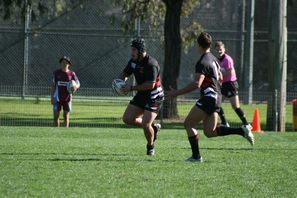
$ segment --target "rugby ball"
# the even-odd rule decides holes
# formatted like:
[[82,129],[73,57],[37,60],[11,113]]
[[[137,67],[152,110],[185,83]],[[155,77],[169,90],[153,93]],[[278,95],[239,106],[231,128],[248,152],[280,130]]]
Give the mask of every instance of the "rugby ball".
[[114,79],[112,83],[112,88],[116,94],[122,96],[126,94],[121,90],[123,86],[127,85],[126,84],[124,80],[120,79]]
[[73,94],[75,91],[72,90],[72,87],[77,85],[76,81],[75,80],[71,80],[68,84],[67,87],[67,91],[71,94]]

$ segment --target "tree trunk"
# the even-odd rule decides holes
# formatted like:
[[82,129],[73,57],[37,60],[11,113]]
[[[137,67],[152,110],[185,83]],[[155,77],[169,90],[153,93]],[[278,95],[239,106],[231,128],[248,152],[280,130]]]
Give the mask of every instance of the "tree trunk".
[[[180,69],[181,51],[181,44],[180,23],[180,19],[183,0],[163,0],[166,6],[166,11],[164,28],[165,46],[165,56],[164,69],[162,78],[165,91],[170,89],[170,86],[175,89],[177,88],[177,82],[179,74]],[[163,114],[163,118],[178,118],[177,103],[176,98],[167,98],[164,103]]]
[[[269,90],[271,94],[270,100],[268,100],[267,113],[267,130],[285,131],[285,121],[286,91],[287,69],[287,38],[286,11],[287,7],[286,0],[281,1],[271,1],[269,5],[269,17],[271,22],[269,32],[269,58],[270,62],[269,77]],[[276,94],[274,94],[276,89]]]

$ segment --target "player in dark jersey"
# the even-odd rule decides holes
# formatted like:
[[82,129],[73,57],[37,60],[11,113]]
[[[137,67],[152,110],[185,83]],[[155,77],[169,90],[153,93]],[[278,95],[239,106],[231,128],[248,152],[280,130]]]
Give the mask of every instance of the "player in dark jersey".
[[230,135],[234,134],[244,136],[253,146],[254,142],[254,138],[253,135],[249,129],[244,127],[238,128],[233,128],[222,126],[217,126],[218,115],[217,112],[219,110],[221,101],[220,84],[220,80],[222,80],[222,76],[219,69],[219,65],[216,58],[210,51],[212,40],[211,35],[205,32],[202,32],[197,39],[199,49],[202,54],[199,60],[196,65],[196,71],[195,80],[187,86],[181,89],[168,91],[166,96],[171,97],[175,97],[192,91],[200,87],[200,98],[190,111],[184,122],[185,127],[188,135],[189,142],[191,146],[192,152],[192,156],[186,160],[188,161],[195,162],[201,162],[203,161],[199,151],[199,144],[198,146],[199,135],[196,130],[195,127],[199,122],[203,121],[203,130],[205,135],[210,138],[220,136]]
[[70,65],[71,65],[71,61],[69,57],[64,56],[59,60],[61,67],[61,69],[59,69],[53,72],[52,79],[51,92],[50,90],[51,98],[51,103],[53,106],[54,122],[54,126],[58,127],[60,126],[59,117],[61,109],[63,108],[63,112],[64,124],[65,127],[69,127],[69,113],[71,112],[72,104],[72,96],[73,95],[68,92],[67,87],[70,81],[72,80],[76,81],[76,85],[72,86],[72,90],[75,91],[80,87],[80,83],[75,73],[69,69]]
[[134,39],[131,44],[131,53],[132,57],[123,71],[120,78],[126,81],[130,75],[134,74],[136,81],[137,85],[133,86],[127,85],[123,88],[123,92],[127,93],[131,91],[138,91],[134,97],[131,101],[124,113],[123,118],[124,123],[141,127],[143,128],[145,136],[147,140],[147,155],[155,155],[155,149],[154,149],[158,131],[161,127],[160,124],[155,124],[153,123],[161,107],[162,103],[164,99],[164,94],[163,89],[161,84],[160,73],[160,68],[158,62],[146,52],[144,39]]
[[[224,97],[228,98],[232,106],[232,107],[241,120],[243,125],[247,127],[252,128],[252,126],[248,123],[243,111],[240,107],[238,92],[239,87],[238,86],[236,73],[235,71],[233,59],[227,54],[225,53],[226,51],[224,43],[222,41],[218,41],[215,45],[216,50],[219,54],[218,61],[221,67],[221,71],[223,76],[222,88],[221,93],[222,93]],[[224,112],[222,106],[219,112],[219,113],[222,123],[222,125],[229,126],[228,122],[226,120]]]

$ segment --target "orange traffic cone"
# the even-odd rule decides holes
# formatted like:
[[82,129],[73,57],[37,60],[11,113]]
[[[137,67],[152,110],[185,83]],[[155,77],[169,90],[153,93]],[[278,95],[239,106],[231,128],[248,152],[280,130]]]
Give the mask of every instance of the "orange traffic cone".
[[254,132],[262,132],[261,128],[260,121],[259,109],[257,107],[254,112],[254,115],[252,125],[253,129],[251,130]]

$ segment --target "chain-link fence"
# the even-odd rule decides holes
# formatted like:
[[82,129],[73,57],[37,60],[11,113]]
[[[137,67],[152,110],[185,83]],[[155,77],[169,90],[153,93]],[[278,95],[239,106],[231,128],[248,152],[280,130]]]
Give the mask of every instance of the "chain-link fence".
[[[123,110],[129,99],[125,98],[119,100],[113,96],[110,86],[112,79],[116,78],[127,63],[130,56],[129,49],[130,40],[134,37],[134,32],[128,33],[123,32],[120,25],[121,17],[117,9],[113,8],[109,1],[89,0],[82,6],[76,5],[57,16],[45,17],[38,21],[33,21],[25,31],[23,23],[11,25],[8,21],[0,21],[0,67],[1,125],[24,125],[51,126],[51,108],[49,104],[49,88],[52,72],[59,67],[58,61],[61,56],[66,55],[71,57],[73,64],[72,68],[78,76],[81,82],[81,88],[76,94],[74,100],[74,111],[72,119],[72,126],[96,126],[117,125],[122,126],[121,118]],[[203,28],[211,33],[215,40],[222,40],[225,44],[230,55],[234,58],[235,66],[239,79],[239,83],[243,81],[242,57],[244,26],[244,1],[232,0],[221,1],[217,0],[202,0],[189,17],[182,17],[182,27],[186,27],[194,20],[200,22]],[[265,49],[267,43],[260,39],[255,41],[255,64],[254,97],[255,105],[260,104],[264,110],[271,94],[263,94],[263,90],[267,89],[267,81],[263,64],[265,57],[258,55],[257,49]],[[180,88],[193,80],[194,66],[199,57],[197,46],[192,46],[187,53],[182,52],[180,75],[178,82]],[[141,25],[141,34],[146,40],[148,52],[158,60],[162,68],[164,60],[164,49],[161,39],[153,34],[145,25]],[[196,91],[183,99],[179,99],[180,122],[184,117],[197,96]],[[288,87],[294,87],[294,77],[288,80]],[[293,55],[288,64],[288,71],[292,70],[291,62],[295,62]],[[117,13],[113,24],[110,23],[112,13]],[[17,100],[8,97],[23,97],[28,100]],[[252,112],[250,107],[246,106],[248,112]],[[104,118],[99,117],[105,114],[109,115]],[[27,48],[24,46],[27,37]],[[292,41],[287,44],[292,47]],[[246,97],[242,93],[241,98]],[[293,120],[289,116],[287,120]],[[234,121],[234,125],[240,123]],[[288,101],[292,100],[289,96]]]
[[[0,23],[0,85],[9,85],[24,86],[24,95],[27,95],[27,87],[34,86],[48,86],[52,72],[59,67],[58,60],[63,55],[71,56],[73,63],[73,70],[79,75],[83,87],[100,88],[109,87],[111,80],[118,75],[129,59],[129,43],[134,33],[124,33],[121,28],[119,15],[112,26],[110,22],[113,8],[108,2],[103,3],[97,0],[89,0],[82,8],[76,5],[72,8],[59,15],[32,22],[25,34],[23,24],[11,26],[7,21]],[[182,17],[182,27],[187,27],[194,20],[200,22],[203,28],[211,33],[215,40],[222,40],[226,45],[228,54],[233,57],[240,85],[243,85],[243,66],[242,61],[243,57],[244,13],[245,8],[242,1],[234,0],[219,1],[215,0],[210,1],[200,0],[199,6],[187,17]],[[268,79],[265,71],[269,70],[267,63],[267,52],[268,42],[264,39],[267,32],[262,30],[256,32],[254,64],[254,91],[267,91]],[[192,46],[187,53],[182,53],[179,86],[183,86],[192,79],[190,71],[194,71],[194,66],[199,56],[196,46]],[[162,66],[164,60],[164,48],[161,40],[148,29],[141,29],[142,36],[146,38],[149,53],[156,58]],[[293,72],[297,58],[294,54],[288,53],[288,91],[295,91],[296,87]],[[288,50],[292,49],[296,40],[296,33],[289,31]],[[24,47],[26,35],[28,36],[28,48]],[[26,58],[28,63],[23,63]],[[142,28],[147,27],[143,24]]]
[[[135,32],[127,33],[123,33],[120,24],[120,16],[116,17],[113,26],[110,22],[113,8],[105,1],[91,0],[86,2],[83,8],[76,6],[55,17],[32,22],[25,31],[22,24],[13,28],[7,25],[0,26],[0,38],[1,42],[0,57],[0,81],[1,85],[8,85],[25,86],[23,95],[30,95],[28,87],[35,86],[48,86],[52,72],[59,67],[58,61],[61,56],[66,55],[72,58],[73,65],[72,69],[76,72],[80,79],[83,87],[94,88],[105,88],[110,86],[111,80],[119,75],[129,58],[129,43]],[[193,20],[199,21],[204,28],[211,32],[216,40],[223,40],[226,44],[228,51],[234,58],[238,74],[242,73],[240,64],[241,56],[242,34],[241,23],[243,11],[242,2],[237,0],[219,1],[209,1],[201,0],[198,6],[189,17],[182,17],[182,27],[186,27],[190,25]],[[190,80],[189,75],[189,71],[194,71],[194,66],[199,56],[197,52],[197,46],[192,46],[187,53],[182,54],[179,83],[181,87]],[[163,43],[158,36],[153,33],[148,29],[141,29],[142,36],[146,38],[148,51],[153,56],[162,64],[164,59],[164,50]],[[28,38],[28,48],[24,47],[25,38]],[[227,20],[222,21],[215,20],[223,17]],[[27,57],[28,63],[23,62]],[[144,24],[140,27],[145,28]]]
[[[70,115],[70,127],[127,127],[122,121],[122,116],[132,96],[116,97],[110,88],[103,89],[93,88],[80,88],[74,96],[72,105],[73,109]],[[0,90],[3,94],[0,98],[0,126],[53,126],[53,116],[52,107],[48,93],[48,87],[31,87],[27,90],[33,95],[28,96],[24,99],[15,96],[22,92],[22,86],[1,86]],[[268,102],[273,99],[273,94],[265,92],[255,92],[253,99],[253,103],[250,105],[241,104],[241,107],[244,112],[248,122],[252,123],[255,109],[258,108],[260,112],[261,127],[264,131],[268,125],[266,125],[267,117],[268,107]],[[177,128],[182,129],[184,120],[194,104],[199,97],[199,93],[195,93],[184,96],[178,98],[178,104],[177,106],[179,118],[173,119],[163,119],[161,110],[157,122],[161,122],[164,128]],[[234,127],[238,127],[242,125],[241,121],[231,106],[229,101],[225,99],[222,105],[224,109],[227,120],[230,125]],[[293,131],[293,110],[291,102],[288,102],[286,106],[286,131]],[[288,94],[288,101],[292,101],[293,99],[297,98],[297,94]],[[240,93],[239,97],[242,99],[248,94]],[[197,126],[201,129],[201,124]]]

